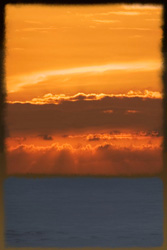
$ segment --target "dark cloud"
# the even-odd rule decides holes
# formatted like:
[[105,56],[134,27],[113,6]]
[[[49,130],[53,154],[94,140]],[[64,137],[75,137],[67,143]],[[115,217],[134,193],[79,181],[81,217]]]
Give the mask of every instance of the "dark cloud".
[[70,136],[66,134],[65,134],[61,136],[64,138],[68,138]]
[[112,147],[111,146],[110,144],[106,144],[104,145],[98,146],[98,148],[96,149],[101,150],[107,150]]
[[112,131],[110,131],[110,135],[120,134],[121,132],[122,131],[114,130]]
[[[43,105],[23,104],[8,104],[6,119],[10,134],[25,133],[25,134],[38,133],[42,134],[59,133],[67,133],[70,131],[76,131],[79,129],[107,129],[111,131],[119,131],[123,129],[150,131],[158,130],[159,132],[162,128],[162,99],[151,99],[147,98],[145,99],[136,97],[132,98],[124,97],[119,98],[117,97],[105,97],[99,100],[89,100],[91,101],[79,100],[74,102],[70,101],[64,101],[59,104],[47,104]],[[126,114],[125,110],[131,110],[132,108],[141,111],[136,113]],[[105,113],[104,110],[113,110],[113,113]]]
[[90,136],[86,139],[89,141],[99,141],[100,139],[98,136],[94,135]]
[[150,137],[150,136],[153,137],[159,137],[163,136],[163,132],[162,129],[157,130],[159,129],[155,129],[153,130],[149,130],[137,132],[135,133],[136,135]]
[[49,135],[45,134],[43,135],[39,135],[39,137],[40,137],[44,140],[53,140],[53,137]]

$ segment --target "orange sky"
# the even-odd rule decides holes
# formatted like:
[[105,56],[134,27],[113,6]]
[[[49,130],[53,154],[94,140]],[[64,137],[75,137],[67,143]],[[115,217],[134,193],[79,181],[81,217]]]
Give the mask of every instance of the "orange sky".
[[90,93],[126,93],[130,90],[142,90],[146,89],[154,91],[161,91],[161,83],[160,76],[162,59],[160,50],[162,34],[161,25],[162,6],[140,5],[115,5],[85,6],[56,6],[34,5],[7,5],[6,10],[6,80],[9,100],[28,100],[48,93],[73,95],[79,92]]
[[123,173],[129,175],[137,173],[156,173],[162,168],[161,160],[162,140],[162,89],[161,74],[162,66],[161,43],[162,34],[161,25],[162,6],[156,5],[117,5],[67,6],[23,5],[6,5],[6,84],[8,95],[7,129],[8,173],[30,173],[91,174],[102,174],[117,175]]

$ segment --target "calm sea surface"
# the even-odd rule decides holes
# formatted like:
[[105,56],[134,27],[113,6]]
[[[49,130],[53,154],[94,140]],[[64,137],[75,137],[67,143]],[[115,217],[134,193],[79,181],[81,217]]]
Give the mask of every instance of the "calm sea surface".
[[161,180],[157,178],[141,178],[137,179],[111,178],[58,178],[31,179],[21,178],[8,178],[5,182],[4,186],[5,198],[6,236],[6,242],[7,246],[22,247],[85,247],[125,247],[140,246],[144,247],[151,246],[161,246],[163,242],[163,186]]

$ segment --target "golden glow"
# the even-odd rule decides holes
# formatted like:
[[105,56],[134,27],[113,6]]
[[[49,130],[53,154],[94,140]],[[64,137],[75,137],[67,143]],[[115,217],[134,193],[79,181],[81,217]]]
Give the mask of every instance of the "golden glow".
[[[148,71],[153,71],[158,70],[162,67],[160,63],[150,62],[139,62],[141,63],[135,62],[131,62],[133,63],[123,63],[113,64],[94,66],[83,67],[77,68],[63,69],[52,71],[41,72],[36,74],[19,76],[18,78],[16,77],[12,79],[12,78],[7,79],[14,84],[16,85],[15,89],[11,90],[11,92],[17,91],[21,87],[25,85],[29,85],[29,83],[33,84],[37,84],[41,82],[49,80],[49,77],[60,76],[68,75],[67,76],[75,74],[87,74],[94,73],[98,74],[99,73],[103,73],[107,71],[133,71],[139,72]],[[9,92],[10,93],[10,89]]]
[[[75,95],[71,96],[67,96],[63,94],[59,95],[54,95],[50,93],[47,94],[42,97],[38,98],[33,98],[32,100],[28,101],[10,101],[7,103],[20,103],[25,104],[23,103],[38,104],[36,105],[43,104],[59,104],[64,101],[70,101],[74,102],[80,100],[80,98],[83,100],[87,101],[96,100],[100,100],[106,97],[117,97],[121,98],[126,97],[131,98],[135,97],[157,99],[162,99],[162,94],[159,92],[146,90],[142,91],[134,91],[130,90],[127,94],[103,94],[105,93],[97,94],[93,93],[89,94],[82,93],[78,93]],[[107,112],[111,112],[111,110],[109,111],[104,111]]]
[[162,168],[162,113],[160,109],[162,101],[162,91],[161,76],[162,64],[161,47],[162,31],[161,26],[162,6],[158,5],[122,4],[61,6],[55,5],[27,5],[17,4],[13,5],[7,4],[6,9],[6,84],[8,95],[7,100],[8,104],[7,127],[9,129],[6,141],[8,154],[7,161],[8,173],[41,173],[72,174],[115,175],[124,174],[128,175],[146,173],[150,174],[159,172]]
[[17,5],[7,5],[6,10],[6,79],[8,95],[8,100],[13,101],[26,101],[49,93],[58,94],[73,95],[79,92],[89,93],[126,94],[129,90],[138,91],[145,89],[162,92],[160,75],[162,60],[161,62],[160,44],[162,36],[161,23],[161,19],[162,7],[149,5],[134,5],[114,4],[116,5],[73,6]]
[[[8,159],[7,157],[8,167],[7,171],[9,174],[20,173],[42,173],[63,174],[68,175],[73,174],[78,175],[118,175],[123,174],[127,175],[138,174],[155,174],[162,170],[162,159],[160,158],[161,152],[160,148],[152,145],[140,147],[119,147],[104,143],[104,144],[93,147],[89,144],[81,148],[75,149],[69,144],[60,145],[56,144],[53,144],[47,147],[38,146],[22,144],[8,151]],[[14,157],[17,153],[18,158]],[[152,163],[150,167],[148,163]],[[149,160],[151,155],[151,161]]]

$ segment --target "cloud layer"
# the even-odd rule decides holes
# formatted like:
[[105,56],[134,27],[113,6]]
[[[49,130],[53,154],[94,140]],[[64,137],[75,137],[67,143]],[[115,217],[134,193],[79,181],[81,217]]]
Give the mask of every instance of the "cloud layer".
[[55,95],[51,93],[46,94],[42,97],[34,98],[30,101],[9,101],[7,102],[12,104],[15,103],[19,103],[26,104],[24,103],[37,104],[59,104],[64,101],[69,101],[90,100],[100,100],[106,97],[129,97],[148,98],[162,99],[162,95],[160,92],[156,91],[151,91],[147,90],[141,91],[135,91],[131,90],[126,94],[106,94],[102,93],[98,94],[93,93],[89,94],[82,93],[78,93],[74,95],[68,96],[64,94],[56,95],[55,93]]
[[42,105],[17,103],[13,104],[8,104],[6,120],[7,127],[11,136],[15,136],[20,133],[24,135],[29,134],[41,134],[43,135],[53,133],[57,133],[69,131],[76,131],[82,129],[86,130],[95,129],[122,130],[156,131],[160,132],[162,128],[162,99],[156,98],[127,97],[123,96],[118,97],[105,95],[93,95],[95,94],[87,95],[80,94],[70,97],[63,97],[58,98],[49,94],[43,98],[42,102],[47,103],[51,102],[57,104],[46,104]]
[[160,172],[162,169],[162,161],[161,148],[152,146],[142,147],[116,147],[111,144],[103,144],[92,147],[89,145],[75,150],[71,145],[67,144],[59,146],[57,143],[47,147],[36,147],[32,145],[21,145],[9,150],[7,160],[7,170],[8,174],[14,174],[18,173],[22,174],[29,173],[38,173],[68,175],[115,175],[113,176],[124,174],[124,175],[143,174],[154,174]]

